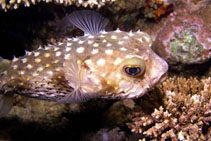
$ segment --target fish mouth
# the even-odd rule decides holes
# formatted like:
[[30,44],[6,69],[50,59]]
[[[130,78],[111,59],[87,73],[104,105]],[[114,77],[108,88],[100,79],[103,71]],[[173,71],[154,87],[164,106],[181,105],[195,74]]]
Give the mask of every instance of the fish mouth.
[[156,83],[161,83],[166,80],[167,76],[168,78],[168,73],[167,72],[165,73],[161,76],[159,81]]

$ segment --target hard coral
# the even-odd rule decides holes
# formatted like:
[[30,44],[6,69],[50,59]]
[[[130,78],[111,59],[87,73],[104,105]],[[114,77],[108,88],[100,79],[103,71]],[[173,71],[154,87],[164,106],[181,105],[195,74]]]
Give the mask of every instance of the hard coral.
[[106,2],[111,2],[116,0],[1,0],[0,2],[1,8],[5,10],[10,9],[17,9],[20,5],[24,5],[24,6],[28,7],[32,4],[34,4],[38,3],[42,1],[47,3],[52,2],[59,4],[67,5],[71,5],[74,4],[78,6],[83,6],[85,7],[90,6],[92,7],[96,5],[99,7],[103,6]]
[[209,136],[211,125],[211,77],[204,78],[200,80],[199,78],[195,77],[186,78],[182,77],[174,77],[169,78],[163,83],[159,86],[160,91],[164,94],[163,101],[163,105],[159,109],[155,109],[151,114],[144,114],[141,111],[135,112],[133,114],[132,122],[128,123],[127,124],[131,131],[141,134],[143,138],[152,139],[164,140],[168,139],[177,140],[195,140],[199,139],[201,140],[205,140],[209,139],[210,134]]

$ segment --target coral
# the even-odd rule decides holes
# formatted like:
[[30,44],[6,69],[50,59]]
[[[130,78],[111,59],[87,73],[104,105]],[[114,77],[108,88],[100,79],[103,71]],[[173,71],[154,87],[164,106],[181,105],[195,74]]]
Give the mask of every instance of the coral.
[[150,20],[156,21],[156,22],[160,21],[160,20],[163,16],[167,15],[173,11],[173,4],[170,4],[168,3],[164,0],[147,0],[144,10],[144,17]]
[[195,13],[189,13],[188,11],[182,10],[180,11],[176,11],[169,16],[167,21],[166,23],[168,24],[163,25],[163,26],[158,34],[154,43],[152,47],[161,57],[166,59],[166,61],[170,64],[199,64],[204,62],[208,60],[211,56],[211,45],[210,47],[211,40],[211,36],[210,27],[207,20],[211,18],[210,15],[206,18],[208,19],[203,18],[205,11],[203,11],[204,13],[197,14]]
[[34,4],[38,3],[42,1],[47,3],[52,2],[59,4],[66,5],[70,5],[74,4],[78,6],[82,6],[86,7],[88,6],[92,7],[96,5],[99,7],[103,6],[106,2],[112,2],[116,0],[1,0],[0,2],[1,8],[5,10],[10,9],[17,9],[20,5],[24,5],[24,6],[28,7],[32,4]]
[[21,96],[17,96],[15,99],[15,102],[13,107],[7,117],[13,117],[18,115],[20,119],[21,119],[24,121],[36,121],[39,123],[45,123],[46,125],[53,126],[60,124],[62,124],[62,122],[60,118],[61,114],[65,111],[66,107],[64,104],[58,104],[54,102],[44,101],[42,101],[30,98],[26,98]]
[[156,109],[150,114],[143,113],[143,111],[137,111],[133,113],[132,122],[126,123],[133,133],[134,132],[141,134],[144,138],[164,140],[168,139],[175,140],[196,140],[198,139],[203,140],[207,140],[209,137],[211,121],[211,77],[208,77],[200,79],[197,77],[193,77],[185,78],[182,76],[177,77],[173,76],[168,78],[165,82],[158,86],[162,94],[164,95],[163,100],[163,105],[160,106],[160,108]]

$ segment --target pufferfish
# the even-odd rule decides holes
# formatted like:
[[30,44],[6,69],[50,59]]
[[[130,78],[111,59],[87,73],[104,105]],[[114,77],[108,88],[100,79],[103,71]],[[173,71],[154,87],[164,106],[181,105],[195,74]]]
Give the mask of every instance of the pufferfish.
[[105,30],[108,20],[98,13],[91,11],[83,10],[81,11],[73,11],[68,17],[69,22],[83,31],[84,31],[85,35],[80,37],[72,38],[67,38],[64,42],[59,42],[55,45],[49,45],[32,52],[27,52],[25,56],[19,58],[15,58],[11,61],[2,59],[0,65],[0,116],[2,116],[9,112],[12,106],[14,93],[38,99],[54,101],[60,103],[77,103],[86,101],[95,98],[119,99],[128,98],[136,98],[142,96],[151,88],[162,79],[163,75],[167,72],[168,66],[166,62],[156,54],[152,50],[150,47],[152,43],[149,34],[140,31],[134,32],[124,32],[119,30],[107,32]]

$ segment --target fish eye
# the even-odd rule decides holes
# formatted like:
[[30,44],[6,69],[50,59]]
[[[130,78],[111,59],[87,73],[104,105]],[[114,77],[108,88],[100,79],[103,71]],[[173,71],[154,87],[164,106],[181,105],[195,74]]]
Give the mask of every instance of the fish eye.
[[124,62],[123,71],[127,75],[131,77],[138,77],[142,75],[145,71],[145,63],[143,59],[137,58],[133,57],[135,58],[131,58],[127,60]]
[[142,71],[143,70],[139,67],[133,66],[135,67],[125,67],[124,69],[125,73],[129,74],[127,75],[135,76],[139,75]]

